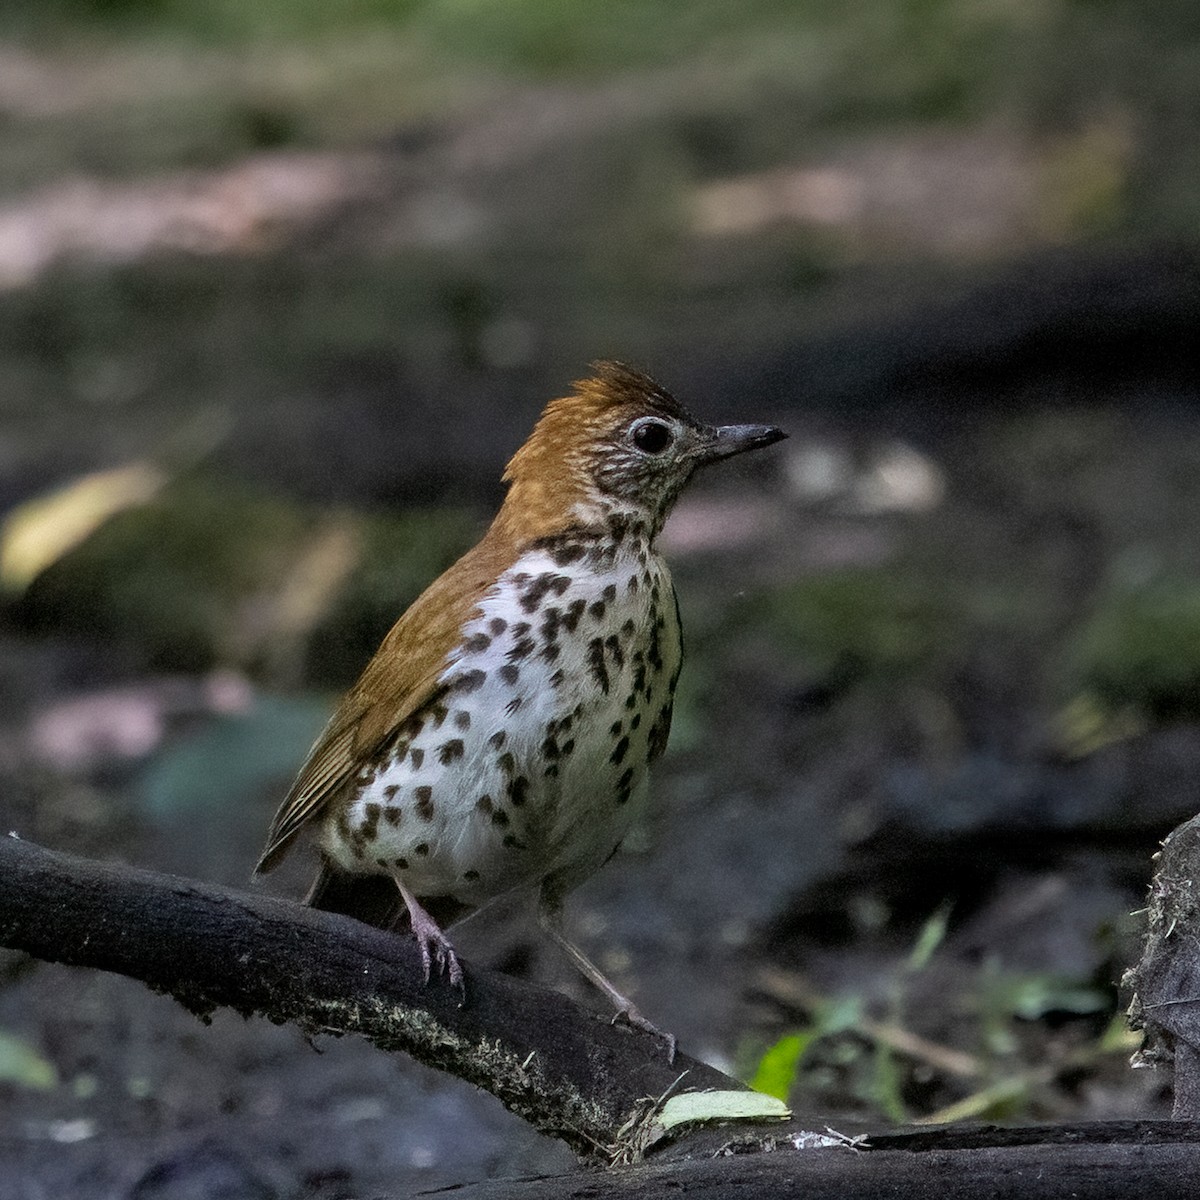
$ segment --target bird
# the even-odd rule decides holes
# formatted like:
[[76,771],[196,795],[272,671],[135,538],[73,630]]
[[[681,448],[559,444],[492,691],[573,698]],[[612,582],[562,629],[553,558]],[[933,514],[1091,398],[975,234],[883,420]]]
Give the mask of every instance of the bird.
[[537,891],[539,923],[630,1024],[659,1032],[562,931],[563,897],[610,860],[648,805],[648,769],[666,749],[682,658],[681,624],[672,579],[655,542],[682,489],[698,468],[785,438],[774,425],[705,425],[650,377],[618,361],[602,361],[566,395],[551,401],[505,470],[506,496],[484,538],[431,584],[397,620],[314,744],[273,820],[254,875],[272,871],[307,830],[319,848],[320,868],[306,903],[416,935],[427,985],[433,965],[465,993],[463,968],[444,928],[501,895],[523,888]]

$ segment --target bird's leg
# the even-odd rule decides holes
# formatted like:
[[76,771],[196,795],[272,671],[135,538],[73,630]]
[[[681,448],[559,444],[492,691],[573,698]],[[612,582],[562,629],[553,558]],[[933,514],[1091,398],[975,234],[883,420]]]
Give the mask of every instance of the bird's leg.
[[666,1044],[668,1064],[673,1063],[676,1049],[676,1037],[659,1029],[643,1016],[635,1006],[574,943],[569,940],[563,931],[561,905],[543,894],[538,910],[539,923],[546,932],[568,956],[580,972],[606,996],[617,1010],[613,1020],[624,1020],[629,1024],[663,1039]]
[[458,987],[465,992],[464,974],[451,942],[434,919],[421,905],[414,895],[399,879],[394,879],[407,907],[412,931],[418,942],[424,969],[424,983],[429,984],[432,962],[436,959],[439,972],[445,972],[452,986]]

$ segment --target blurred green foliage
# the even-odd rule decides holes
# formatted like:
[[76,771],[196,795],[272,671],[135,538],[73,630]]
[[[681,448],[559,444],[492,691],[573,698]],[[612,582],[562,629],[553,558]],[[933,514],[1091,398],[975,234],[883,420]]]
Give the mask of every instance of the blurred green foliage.
[[1098,598],[1089,617],[1075,635],[1067,654],[1080,687],[1095,696],[1103,707],[1112,713],[1130,710],[1153,721],[1200,720],[1200,579],[1174,577],[1112,587]]
[[[895,1122],[1029,1117],[1058,1071],[1087,1071],[1111,1056],[1125,1057],[1137,1042],[1115,1010],[1114,989],[1054,974],[1012,971],[989,959],[976,970],[963,965],[943,976],[960,984],[943,1002],[970,1017],[963,1031],[967,1045],[945,1046],[928,1041],[912,1029],[921,1022],[912,1010],[921,974],[930,966],[948,931],[950,904],[941,904],[922,926],[911,951],[885,979],[872,981],[871,994],[852,990],[833,998],[813,993],[801,979],[795,985],[808,1015],[808,1023],[787,1032],[758,1055],[746,1074],[753,1087],[808,1111],[846,1104],[845,1092]],[[1039,1058],[1062,1018],[1094,1019],[1105,1016],[1112,1019],[1045,1058]],[[1053,1019],[1030,1038],[1031,1026]],[[942,1106],[930,1112],[929,1101]]]
[[0,1084],[6,1083],[37,1090],[49,1090],[56,1086],[58,1079],[54,1066],[23,1039],[0,1030]]
[[965,614],[954,602],[951,590],[935,586],[906,567],[893,565],[843,570],[804,578],[767,592],[746,602],[743,619],[758,624],[816,680],[832,684],[868,681],[887,683],[922,673],[951,655],[964,633]]

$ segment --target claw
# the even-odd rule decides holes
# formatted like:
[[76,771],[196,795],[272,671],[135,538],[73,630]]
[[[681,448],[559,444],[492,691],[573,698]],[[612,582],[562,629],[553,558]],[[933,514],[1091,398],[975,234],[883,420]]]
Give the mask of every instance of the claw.
[[403,884],[396,881],[408,908],[412,932],[418,942],[423,966],[423,978],[426,985],[430,982],[433,963],[437,963],[438,973],[446,975],[451,985],[459,989],[465,997],[465,984],[464,973],[451,942],[435,921]]
[[673,1066],[677,1048],[677,1039],[674,1035],[659,1028],[643,1016],[635,1006],[629,1004],[617,1011],[612,1018],[612,1023],[623,1021],[633,1027],[644,1031],[659,1038],[665,1043],[667,1064]]

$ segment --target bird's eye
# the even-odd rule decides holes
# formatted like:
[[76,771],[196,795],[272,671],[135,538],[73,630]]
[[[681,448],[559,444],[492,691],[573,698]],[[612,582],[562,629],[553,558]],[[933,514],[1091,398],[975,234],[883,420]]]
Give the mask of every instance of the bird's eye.
[[672,440],[672,432],[669,426],[657,420],[648,419],[636,424],[632,432],[632,440],[637,448],[647,454],[656,455],[662,453],[670,444]]

